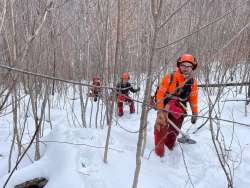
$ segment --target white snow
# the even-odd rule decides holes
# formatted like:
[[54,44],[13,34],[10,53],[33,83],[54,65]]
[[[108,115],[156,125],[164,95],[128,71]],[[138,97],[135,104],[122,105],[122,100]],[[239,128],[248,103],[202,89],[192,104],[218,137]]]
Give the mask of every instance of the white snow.
[[[106,142],[107,127],[100,129],[100,113],[98,116],[98,128],[95,128],[95,115],[97,102],[93,104],[92,128],[81,128],[77,125],[81,122],[81,112],[79,100],[72,101],[69,97],[66,101],[60,99],[61,109],[57,106],[58,101],[54,97],[51,113],[52,129],[51,131],[49,121],[44,124],[45,134],[42,138],[41,147],[42,158],[37,161],[33,161],[34,157],[34,146],[32,146],[28,153],[30,160],[26,155],[14,173],[6,187],[11,188],[15,185],[31,179],[35,177],[44,177],[48,179],[47,188],[128,188],[132,187],[135,168],[136,149],[137,145],[141,106],[139,104],[139,114],[129,114],[128,106],[125,106],[124,116],[117,119],[114,117],[108,154],[108,163],[103,163],[105,140]],[[157,157],[154,152],[153,128],[156,115],[156,110],[151,110],[148,117],[147,142],[140,173],[138,188],[185,188],[183,187],[216,188],[227,187],[227,181],[221,167],[213,145],[208,123],[195,134],[191,133],[206,120],[200,118],[196,125],[191,125],[190,118],[186,118],[185,123],[182,129],[198,142],[193,145],[185,145],[177,144],[173,151],[166,150],[165,156],[162,158]],[[233,162],[234,167],[233,171],[234,181],[234,186],[238,188],[245,188],[250,186],[250,127],[226,122],[220,121],[220,128],[228,150],[228,156]],[[0,186],[2,188],[8,175],[8,159],[12,137],[12,114],[0,118]],[[220,118],[250,124],[250,113],[245,117],[245,108],[244,101],[237,102],[231,101],[225,103],[222,111]],[[28,119],[29,135],[26,131],[23,143],[27,145],[34,130],[34,123],[30,110]],[[209,116],[204,112],[208,111],[205,97],[200,90],[199,99],[200,97],[199,110],[204,109],[199,115]],[[235,96],[232,94],[228,94],[226,99],[240,99],[244,98],[244,94]],[[15,163],[17,154],[16,146],[12,158],[12,169]],[[91,105],[87,107],[87,117],[86,122],[89,127],[89,121]],[[250,104],[246,109],[250,112]],[[48,113],[45,118],[48,119]]]

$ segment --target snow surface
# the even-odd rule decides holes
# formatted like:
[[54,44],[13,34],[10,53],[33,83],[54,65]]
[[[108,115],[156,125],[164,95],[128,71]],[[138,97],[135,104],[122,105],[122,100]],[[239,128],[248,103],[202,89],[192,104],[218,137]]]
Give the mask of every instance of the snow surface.
[[[107,131],[107,127],[100,128],[100,122],[102,122],[100,112],[98,115],[98,128],[95,128],[95,118],[97,103],[93,103],[93,116],[91,122],[91,128],[78,128],[81,121],[81,112],[79,99],[71,101],[72,97],[65,100],[56,97],[52,98],[51,121],[53,129],[50,129],[50,124],[47,120],[44,125],[44,134],[41,144],[41,159],[34,162],[34,145],[29,151],[16,170],[8,183],[7,187],[11,188],[18,184],[36,177],[44,177],[49,180],[45,188],[128,188],[132,187],[135,168],[136,146],[137,146],[141,107],[139,104],[138,113],[134,114],[129,114],[128,106],[125,106],[125,112],[124,116],[119,118],[115,117],[112,128],[108,156],[108,163],[103,163],[104,149]],[[191,134],[206,120],[200,118],[196,125],[191,125],[190,118],[186,118],[183,128],[197,143],[193,145],[177,144],[173,151],[166,150],[165,156],[162,158],[157,157],[154,152],[153,128],[156,115],[156,110],[150,110],[148,118],[147,142],[140,173],[138,188],[182,188],[186,187],[211,188],[209,187],[218,188],[227,187],[227,181],[225,175],[222,170],[212,142],[208,124],[199,130],[196,134]],[[228,158],[232,160],[234,181],[235,188],[245,188],[250,187],[250,127],[219,121],[220,129],[223,134],[228,151]],[[2,187],[8,175],[8,159],[12,136],[12,115],[10,114],[0,118],[0,187]],[[245,106],[244,101],[232,101],[224,103],[220,103],[222,109],[221,114],[222,119],[238,121],[242,123],[250,124],[250,113],[245,116]],[[25,148],[34,130],[34,122],[30,109],[27,123],[28,131],[25,132],[25,136],[23,142]],[[207,111],[206,96],[200,91],[199,95],[200,101],[199,105],[200,115],[207,116]],[[224,99],[240,99],[244,98],[244,94],[238,95],[229,92]],[[89,127],[91,108],[90,103],[87,109],[87,124]],[[16,146],[12,158],[12,169],[15,163],[17,152]],[[20,119],[25,113],[24,111],[19,113]],[[250,112],[250,104],[246,109]],[[216,105],[217,114],[219,106]],[[46,120],[49,116],[46,112]],[[28,99],[25,99],[27,104]]]

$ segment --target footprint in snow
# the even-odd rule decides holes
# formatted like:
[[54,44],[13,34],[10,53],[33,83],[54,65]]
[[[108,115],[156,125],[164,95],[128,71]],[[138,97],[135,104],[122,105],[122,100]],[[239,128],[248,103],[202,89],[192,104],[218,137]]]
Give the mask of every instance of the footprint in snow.
[[98,188],[102,187],[103,188],[107,188],[107,187],[104,180],[99,177],[103,177],[99,174],[100,165],[98,165],[98,160],[94,151],[90,151],[84,150],[83,149],[79,151],[78,158],[78,172],[83,175],[84,180],[86,183],[86,187],[89,188]]

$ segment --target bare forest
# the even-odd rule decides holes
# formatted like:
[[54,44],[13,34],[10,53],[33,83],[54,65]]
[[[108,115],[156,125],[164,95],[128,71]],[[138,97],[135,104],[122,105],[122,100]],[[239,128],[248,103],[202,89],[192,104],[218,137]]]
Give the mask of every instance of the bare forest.
[[[39,160],[41,156],[40,151],[41,144],[39,140],[43,135],[43,123],[51,120],[44,118],[45,110],[49,112],[51,107],[64,108],[58,103],[59,99],[72,98],[72,114],[74,114],[74,99],[79,96],[81,103],[81,117],[72,116],[72,123],[74,127],[88,128],[93,124],[86,119],[86,106],[94,101],[89,99],[92,75],[100,75],[102,82],[102,100],[97,102],[105,104],[105,108],[100,106],[98,114],[92,114],[97,129],[107,128],[108,130],[103,158],[104,163],[108,162],[108,148],[112,125],[112,119],[116,117],[116,107],[114,89],[122,72],[126,71],[130,73],[133,84],[142,88],[143,96],[134,95],[135,105],[142,107],[136,157],[136,168],[134,173],[133,188],[137,188],[141,165],[141,158],[147,138],[146,130],[150,98],[163,75],[176,67],[176,60],[180,54],[185,52],[193,54],[197,58],[198,68],[195,75],[199,82],[201,90],[206,94],[207,108],[199,113],[200,118],[205,118],[205,124],[210,127],[212,140],[229,187],[234,187],[233,162],[229,160],[225,154],[226,148],[218,127],[220,119],[220,111],[214,112],[214,108],[225,93],[226,83],[236,83],[238,93],[245,91],[250,95],[249,83],[250,79],[250,0],[98,0],[0,0],[0,116],[3,117],[9,113],[13,113],[13,121],[9,128],[14,130],[13,139],[9,154],[10,159],[14,149],[18,149],[18,157],[13,165],[9,159],[9,172],[13,173],[31,145],[36,145],[35,155],[31,156],[31,160]],[[30,134],[29,144],[23,145],[23,135],[26,130],[26,122],[20,119],[20,113],[25,116],[28,108],[31,108],[34,120],[34,132]],[[29,96],[29,103],[24,103],[23,98]],[[248,105],[250,96],[246,95],[246,106]],[[216,96],[216,100],[211,100],[210,95]],[[68,91],[73,89],[73,95]],[[210,88],[211,84],[218,85]],[[50,129],[54,128],[53,122]],[[11,111],[7,110],[11,107]],[[232,121],[232,125],[236,123]]]

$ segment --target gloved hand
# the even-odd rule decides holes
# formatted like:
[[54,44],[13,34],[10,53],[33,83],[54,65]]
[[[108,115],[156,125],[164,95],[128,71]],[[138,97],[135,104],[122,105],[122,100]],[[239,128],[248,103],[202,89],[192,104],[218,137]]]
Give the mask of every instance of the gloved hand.
[[157,114],[157,116],[155,124],[155,130],[159,131],[160,133],[161,127],[167,126],[166,125],[166,124],[168,120],[167,118],[168,118],[167,112],[162,111],[158,111]]
[[198,113],[193,113],[191,119],[191,123],[194,124],[196,123],[197,119],[197,117]]

